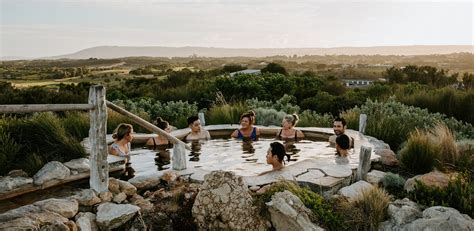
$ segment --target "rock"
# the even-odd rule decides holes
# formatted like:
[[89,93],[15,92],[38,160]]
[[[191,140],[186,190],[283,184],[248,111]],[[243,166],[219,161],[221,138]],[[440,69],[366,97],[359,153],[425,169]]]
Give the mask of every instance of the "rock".
[[153,210],[154,206],[153,205],[150,201],[143,198],[142,196],[135,194],[130,200],[132,204],[137,206],[140,207],[142,212],[150,211]]
[[260,186],[258,186],[254,185],[254,186],[249,187],[250,190],[254,192],[258,191],[260,188]]
[[145,176],[136,176],[129,180],[128,182],[135,186],[137,189],[138,190],[145,190],[155,188],[160,184],[160,178],[154,175],[148,176],[149,175]]
[[88,212],[82,213],[82,212],[78,214],[75,218],[78,229],[78,230],[83,231],[97,231],[99,230],[96,223],[96,215],[92,213]]
[[374,150],[381,149],[390,149],[390,146],[388,144],[381,140],[379,140],[373,137],[369,136],[366,135],[366,139],[367,138],[369,143],[370,143],[374,146]]
[[367,182],[371,183],[373,185],[377,186],[381,181],[385,175],[386,173],[381,171],[375,170],[371,170],[367,175]]
[[310,221],[309,217],[312,212],[307,208],[303,204],[300,199],[290,192],[285,190],[284,192],[278,192],[273,195],[271,201],[265,204],[269,207],[269,211],[271,216],[271,221],[276,230],[286,230],[324,230]]
[[25,205],[27,206],[22,206],[18,208],[10,210],[4,213],[1,213],[0,216],[0,222],[2,222],[16,219],[25,216],[25,214],[33,213],[37,213],[41,212],[41,209],[38,207],[34,205]]
[[100,198],[96,196],[95,192],[91,189],[83,189],[79,195],[73,196],[74,199],[78,200],[79,204],[83,206],[90,206],[101,203],[101,199]]
[[341,195],[347,197],[349,201],[353,201],[363,194],[361,193],[365,190],[367,190],[373,187],[371,184],[361,180],[351,185],[342,188],[337,192]]
[[137,206],[126,204],[119,204],[121,205],[110,203],[104,203],[98,206],[96,219],[98,227],[102,230],[108,230],[120,227],[122,225],[134,217],[137,212],[141,209]]
[[0,222],[0,230],[6,230],[4,231],[11,230],[39,230],[40,226],[39,222],[37,220],[29,218],[30,217],[19,217],[14,219],[2,222]]
[[421,175],[418,175],[414,177],[410,178],[405,182],[404,189],[409,192],[415,189],[416,184],[416,180],[417,180],[430,187],[438,187],[443,188],[447,187],[448,184],[451,178],[451,176],[435,170],[429,173]]
[[[165,213],[159,212],[154,212],[150,213],[144,213],[140,216],[136,216],[130,223],[131,223],[131,227],[126,227],[126,230],[153,230],[168,231],[172,231],[173,229],[172,221]],[[184,230],[186,229],[182,229],[180,230]]]
[[69,231],[69,227],[64,223],[56,221],[52,221],[54,222],[48,223],[42,226],[40,230],[43,231]]
[[397,166],[399,165],[399,161],[393,151],[389,149],[376,149],[375,152],[375,154],[381,156],[380,161],[383,165],[390,166]]
[[34,184],[37,185],[42,185],[44,182],[49,181],[55,179],[63,179],[67,178],[70,174],[70,169],[65,166],[61,163],[57,161],[51,161],[45,165],[33,176]]
[[204,181],[192,207],[192,213],[199,228],[207,230],[260,230],[266,230],[269,224],[260,218],[257,208],[252,204],[253,200],[248,191],[248,187],[241,176],[236,176],[233,172],[218,171],[214,171],[204,177]]
[[132,196],[137,193],[137,188],[130,183],[126,181],[118,180],[119,186],[120,191],[125,193],[128,196]]
[[75,159],[68,162],[66,162],[63,164],[71,170],[71,171],[75,171],[79,173],[88,172],[90,171],[90,166],[89,159],[85,158],[78,158],[80,159]]
[[112,193],[108,191],[104,191],[104,192],[99,193],[99,198],[100,198],[102,202],[111,202],[113,198],[113,194]]
[[456,209],[447,207],[437,206],[428,208],[421,212],[417,204],[406,198],[402,200],[397,200],[394,202],[390,203],[388,210],[389,220],[383,222],[379,224],[379,230],[399,230],[403,231],[418,230],[431,230],[435,231],[454,230],[474,230],[474,221],[467,215],[459,213]]
[[170,184],[174,183],[179,177],[179,173],[177,171],[171,170],[167,170],[169,171],[165,171],[163,175],[161,176],[161,180],[163,180]]
[[70,231],[78,231],[78,227],[77,227],[76,223],[70,220],[64,224],[69,228]]
[[270,187],[271,189],[271,184],[267,185],[266,185],[258,189],[256,192],[257,195],[261,195],[265,193]]
[[109,183],[108,187],[109,191],[113,193],[113,194],[117,194],[121,192],[120,191],[119,180],[118,180],[114,178],[109,178]]
[[67,218],[71,218],[75,216],[78,211],[79,207],[79,205],[77,201],[73,199],[57,199],[51,198],[53,199],[42,200],[44,201],[39,201],[33,204],[44,210],[54,212],[59,214]]
[[113,201],[119,204],[126,200],[127,199],[127,195],[123,192],[120,192],[120,193],[116,195],[113,197]]
[[25,171],[24,171],[20,169],[14,169],[16,170],[11,170],[7,175],[11,177],[26,177],[27,179],[28,175]]
[[31,184],[33,183],[33,179],[28,177],[17,177],[7,176],[5,177],[0,177],[0,192],[4,192],[12,190],[25,185]]

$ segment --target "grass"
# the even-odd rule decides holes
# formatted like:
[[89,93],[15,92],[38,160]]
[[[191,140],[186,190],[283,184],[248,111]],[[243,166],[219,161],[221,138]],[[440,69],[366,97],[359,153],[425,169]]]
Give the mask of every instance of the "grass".
[[214,105],[209,111],[208,110],[206,123],[209,124],[239,124],[241,114],[247,111],[248,109],[246,105],[242,103],[230,104],[225,103],[220,105]]
[[364,224],[364,230],[377,230],[379,222],[383,221],[386,216],[386,211],[390,201],[390,197],[384,190],[377,187],[371,187],[373,188],[362,191],[361,195],[354,202],[354,206],[360,208],[364,213],[366,218]]
[[431,171],[434,167],[436,162],[434,161],[438,158],[440,151],[440,147],[433,142],[430,132],[422,131],[416,129],[414,132],[410,133],[409,137],[406,143],[400,151],[399,154],[402,166],[408,169],[412,172],[416,174],[423,174]]

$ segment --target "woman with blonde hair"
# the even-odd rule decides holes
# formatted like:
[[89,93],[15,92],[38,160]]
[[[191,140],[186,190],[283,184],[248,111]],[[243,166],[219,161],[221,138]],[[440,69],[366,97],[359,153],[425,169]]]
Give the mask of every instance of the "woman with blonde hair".
[[288,115],[283,118],[282,123],[282,128],[277,134],[277,138],[280,140],[287,140],[287,141],[291,140],[298,141],[298,139],[300,139],[304,138],[304,134],[301,131],[294,128],[297,123],[299,119],[299,117],[295,114]]

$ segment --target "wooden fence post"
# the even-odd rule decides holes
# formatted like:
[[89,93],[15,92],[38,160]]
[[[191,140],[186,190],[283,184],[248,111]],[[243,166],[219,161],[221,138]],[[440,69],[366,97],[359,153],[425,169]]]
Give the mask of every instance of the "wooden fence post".
[[94,105],[94,109],[90,110],[90,124],[89,137],[91,146],[90,159],[90,188],[98,193],[108,191],[108,182],[109,178],[108,173],[108,167],[107,156],[108,154],[106,137],[107,121],[107,113],[105,88],[99,85],[97,86],[91,86],[89,93],[89,104]]
[[359,132],[362,134],[366,133],[365,132],[366,127],[367,115],[365,114],[360,114],[359,121]]
[[370,160],[372,149],[371,147],[363,146],[361,146],[361,148],[359,156],[359,164],[357,170],[357,175],[356,179],[357,181],[362,180],[366,180],[368,171],[370,170],[371,164],[371,160]]

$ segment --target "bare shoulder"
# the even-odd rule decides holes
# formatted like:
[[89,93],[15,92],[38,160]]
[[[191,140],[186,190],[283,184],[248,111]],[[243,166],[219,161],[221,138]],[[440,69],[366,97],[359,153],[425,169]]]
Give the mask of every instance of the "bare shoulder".
[[238,129],[234,131],[231,135],[231,137],[232,137],[236,138],[238,133]]

